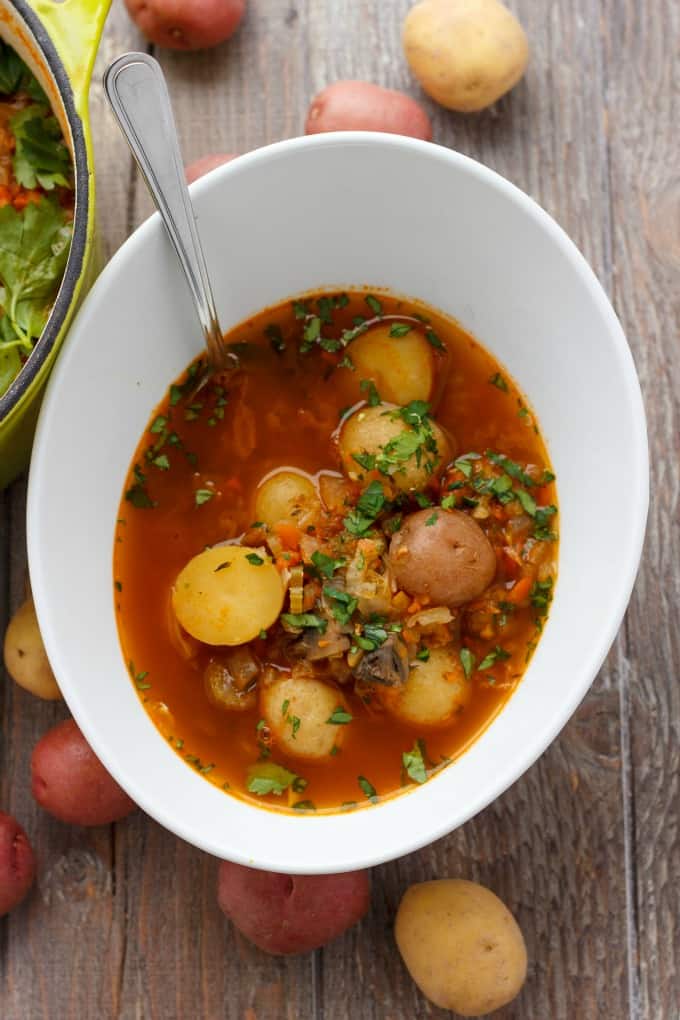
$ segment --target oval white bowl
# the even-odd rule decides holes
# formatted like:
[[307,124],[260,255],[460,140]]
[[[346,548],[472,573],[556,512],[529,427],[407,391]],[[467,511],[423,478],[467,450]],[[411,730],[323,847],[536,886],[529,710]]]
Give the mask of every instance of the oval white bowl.
[[538,415],[557,475],[561,515],[558,583],[550,619],[525,677],[503,712],[461,758],[421,788],[366,810],[321,817],[291,816],[251,806],[211,786],[175,755],[144,712],[128,677],[118,641],[112,590],[112,544],[119,497],[136,443],[168,385],[200,350],[201,341],[188,293],[157,215],[141,226],[108,264],[78,314],[51,381],[42,411],[31,467],[28,503],[28,537],[31,580],[47,651],[70,709],[102,762],[139,805],[163,825],[212,854],[256,867],[295,873],[335,872],[363,867],[407,853],[458,827],[513,783],[552,741],[585,694],[617,633],[634,583],[642,547],[648,503],[648,460],[644,410],[630,349],[606,296],[578,250],[550,217],[516,187],[471,159],[438,146],[390,135],[350,133],[290,140],[253,152],[213,172],[191,188],[224,329],[268,305],[311,287],[367,285],[418,297],[459,319],[502,362],[521,386]]

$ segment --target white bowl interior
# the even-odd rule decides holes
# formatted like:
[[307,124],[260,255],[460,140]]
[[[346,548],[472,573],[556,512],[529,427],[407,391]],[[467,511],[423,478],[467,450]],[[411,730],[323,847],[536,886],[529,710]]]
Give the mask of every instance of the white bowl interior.
[[[307,873],[348,870],[404,854],[463,823],[513,782],[549,744],[587,691],[618,629],[632,588],[641,550],[647,507],[647,450],[643,408],[632,359],[616,317],[588,266],[562,231],[531,200],[494,173],[447,149],[392,136],[347,134],[287,141],[241,158],[196,183],[192,192],[223,325],[227,328],[269,304],[312,287],[369,284],[416,296],[459,319],[510,370],[538,414],[557,475],[561,515],[560,568],[551,618],[521,686],[497,719],[465,755],[422,788],[367,810],[334,816],[294,817],[249,806],[209,785],[173,753],[145,714],[128,678],[118,642],[112,592],[112,545],[118,501],[133,451],[156,403],[202,345],[187,290],[157,216],[143,225],[114,257],[85,301],[54,373],[42,412],[32,466],[29,495],[29,557],[34,592],[47,650],[70,708],[101,760],[143,809],[182,837],[219,856],[273,870]],[[625,499],[611,500],[625,478]]]

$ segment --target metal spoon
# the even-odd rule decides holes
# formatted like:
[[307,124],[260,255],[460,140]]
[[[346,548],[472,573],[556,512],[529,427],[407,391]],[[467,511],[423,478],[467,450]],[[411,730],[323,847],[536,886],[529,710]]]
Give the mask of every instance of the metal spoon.
[[225,344],[219,323],[205,257],[197,230],[195,217],[184,175],[184,169],[167,85],[160,65],[153,57],[144,53],[133,52],[122,55],[108,67],[103,80],[105,93],[142,174],[177,254],[189,286],[206,343],[208,358],[208,371],[198,383],[197,390],[216,372],[232,371],[239,367],[239,358]]

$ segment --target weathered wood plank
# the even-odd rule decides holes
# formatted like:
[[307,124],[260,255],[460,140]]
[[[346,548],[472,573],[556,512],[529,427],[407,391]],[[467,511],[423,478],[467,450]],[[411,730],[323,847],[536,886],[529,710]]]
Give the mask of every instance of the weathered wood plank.
[[605,51],[613,233],[615,303],[633,347],[646,398],[651,455],[652,501],[643,568],[628,617],[625,644],[630,666],[624,677],[624,703],[632,759],[628,827],[634,865],[631,906],[637,922],[638,940],[632,983],[641,1017],[676,1017],[680,1008],[680,971],[677,948],[680,943],[680,742],[677,735],[680,716],[680,635],[677,628],[680,597],[680,393],[677,382],[680,371],[680,195],[677,168],[680,161],[680,84],[677,43],[680,33],[679,5],[661,0],[647,11],[631,0],[603,0],[603,42]]

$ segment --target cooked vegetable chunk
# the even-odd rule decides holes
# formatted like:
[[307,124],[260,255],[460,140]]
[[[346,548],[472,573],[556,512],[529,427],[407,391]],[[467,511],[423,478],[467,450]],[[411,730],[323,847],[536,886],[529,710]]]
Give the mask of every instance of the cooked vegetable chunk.
[[32,598],[28,598],[19,608],[10,621],[5,635],[4,646],[4,655],[5,667],[17,684],[37,696],[47,700],[59,700],[62,696],[48,660],[42,640]]
[[122,818],[135,810],[136,805],[102,765],[74,721],[70,719],[59,724],[45,734],[35,746],[31,759],[32,793],[37,802],[53,816],[66,823],[87,826],[105,825]]
[[210,548],[195,556],[180,573],[176,580],[172,593],[173,608],[181,625],[194,637],[208,645],[238,645],[248,642],[274,623],[282,609],[285,591],[281,578],[265,550],[257,550],[231,545]]
[[391,570],[397,584],[411,595],[429,598],[432,605],[443,605],[452,608],[463,604],[479,596],[492,581],[496,568],[496,558],[492,547],[479,525],[468,515],[459,511],[438,508],[418,511],[406,518],[403,525],[391,540],[389,556]]
[[260,706],[262,714],[274,738],[274,744],[287,754],[303,760],[324,761],[331,760],[335,747],[341,746],[347,726],[330,722],[337,709],[348,710],[344,699],[337,690],[327,684],[294,670],[291,676],[274,682],[264,687],[261,694]]
[[259,665],[248,647],[235,647],[222,655],[210,660],[204,672],[204,682],[209,699],[214,704],[227,711],[246,711],[254,708],[257,703],[256,683],[259,672]]
[[8,913],[24,899],[33,883],[35,872],[35,862],[32,847],[24,831],[14,818],[0,811],[0,917]]
[[426,93],[445,107],[462,112],[479,111],[490,105],[517,84],[525,72],[529,53],[526,35],[514,15],[498,0],[423,0],[411,8],[404,23],[403,42],[406,57],[412,71]]
[[367,912],[370,900],[369,876],[365,871],[331,875],[299,876],[260,871],[225,861],[220,864],[218,880],[218,901],[221,909],[243,935],[265,952],[276,955],[288,955],[309,952],[330,942],[360,920]]
[[414,726],[429,727],[446,726],[457,712],[465,706],[471,697],[471,687],[464,674],[456,647],[452,646],[432,649],[426,661],[417,661],[412,664],[406,684],[402,687],[382,694],[387,710],[401,721]]
[[527,954],[522,934],[514,918],[499,898],[487,888],[462,879],[444,879],[413,885],[404,893],[395,922],[395,938],[406,967],[423,994],[436,1005],[466,1017],[486,1015],[512,1001],[519,992],[524,982],[527,968]]
[[436,423],[427,418],[422,425],[412,425],[400,415],[407,410],[386,402],[377,406],[361,408],[344,421],[339,438],[339,448],[344,468],[349,477],[355,479],[365,477],[369,470],[377,470],[390,477],[398,488],[405,492],[422,489],[450,457],[450,448],[447,438]]
[[277,524],[284,521],[299,521],[300,517],[318,504],[318,496],[315,486],[309,477],[300,472],[284,470],[275,473],[262,482],[256,491],[255,506],[255,518],[272,528]]
[[315,97],[309,109],[305,126],[305,134],[351,130],[364,130],[400,134],[427,140],[432,139],[432,126],[427,113],[416,101],[406,94],[363,81],[348,80],[336,82],[328,86]]
[[372,380],[381,398],[398,405],[406,405],[415,400],[428,400],[432,391],[434,369],[432,348],[423,335],[412,328],[406,334],[400,331],[409,330],[408,325],[386,322],[373,327],[351,343],[350,354],[357,386],[357,400],[363,395],[359,388],[360,381]]

